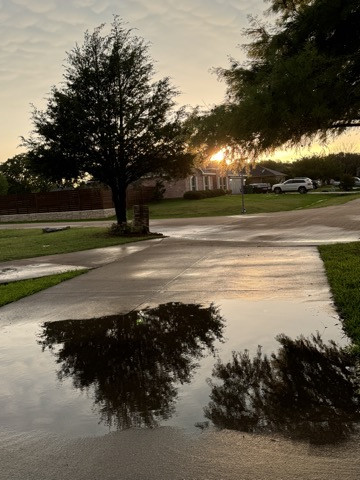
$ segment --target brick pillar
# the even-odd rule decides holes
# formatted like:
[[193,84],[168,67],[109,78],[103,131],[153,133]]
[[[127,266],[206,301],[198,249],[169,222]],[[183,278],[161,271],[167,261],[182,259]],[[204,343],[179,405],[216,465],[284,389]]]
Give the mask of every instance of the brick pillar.
[[141,227],[144,233],[148,233],[149,231],[149,207],[146,205],[134,205],[133,208],[133,224],[134,228]]

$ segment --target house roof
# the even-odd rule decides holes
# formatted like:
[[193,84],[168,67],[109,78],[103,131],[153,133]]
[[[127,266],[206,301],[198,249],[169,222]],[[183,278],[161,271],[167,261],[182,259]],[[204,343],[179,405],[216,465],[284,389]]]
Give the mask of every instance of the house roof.
[[271,177],[284,176],[285,174],[281,172],[270,169],[266,167],[264,167],[260,165],[256,165],[255,167],[251,169],[249,175],[254,177],[258,176],[267,177]]
[[[286,175],[284,173],[267,168],[260,165],[256,165],[247,172],[244,168],[240,173],[247,177],[282,177]],[[203,175],[215,175],[220,173],[219,168],[206,166],[207,167],[195,167],[195,170],[197,170]],[[231,171],[227,171],[227,175],[237,177],[239,176],[239,173]]]

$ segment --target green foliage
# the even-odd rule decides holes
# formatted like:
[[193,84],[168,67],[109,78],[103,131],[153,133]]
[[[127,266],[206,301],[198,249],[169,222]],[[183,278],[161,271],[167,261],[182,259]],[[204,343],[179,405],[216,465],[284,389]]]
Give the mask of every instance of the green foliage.
[[33,193],[47,191],[56,185],[41,175],[32,171],[28,155],[26,154],[18,154],[8,160],[0,166],[0,171],[7,181],[8,185],[8,194],[14,194]]
[[155,184],[155,186],[153,196],[153,200],[155,201],[159,201],[163,200],[165,192],[166,192],[166,188],[163,181],[161,180],[157,180]]
[[124,223],[120,224],[114,223],[108,228],[108,235],[115,237],[135,237],[143,235],[149,235],[148,228],[144,226],[134,226],[130,223]]
[[348,174],[343,174],[340,180],[340,186],[343,190],[348,191],[352,190],[355,184],[355,180],[353,176]]
[[324,263],[335,305],[342,319],[345,332],[357,346],[357,350],[360,355],[360,311],[359,307],[360,303],[360,242],[353,242],[346,244],[325,245],[318,247],[321,257]]
[[302,158],[289,165],[289,173],[291,177],[307,176],[313,179],[321,179],[323,183],[329,183],[330,179],[339,179],[345,174],[352,176],[356,176],[359,168],[360,168],[360,154],[342,153],[332,154],[324,156],[316,155]]
[[8,192],[9,187],[8,182],[5,176],[0,172],[0,195],[6,195]]
[[227,101],[199,117],[196,134],[198,142],[218,147],[229,144],[237,144],[243,153],[252,154],[254,158],[261,152],[285,145],[301,145],[315,138],[325,140],[328,134],[339,134],[349,127],[360,126],[360,37],[357,32],[360,21],[360,2],[356,0],[272,0],[270,10],[279,15],[275,26],[270,28],[254,19],[247,33],[250,41],[246,48],[248,59],[242,63],[232,59],[229,69],[217,69],[218,76],[225,81],[227,86]]
[[111,187],[118,223],[126,222],[126,190],[129,185],[148,174],[165,174],[175,177],[185,176],[190,170],[194,156],[185,152],[186,145],[183,121],[185,114],[184,109],[175,110],[175,98],[179,92],[170,84],[169,77],[154,82],[154,65],[148,53],[148,45],[140,38],[133,35],[133,31],[126,28],[116,16],[108,34],[103,34],[104,26],[99,27],[92,33],[86,32],[83,45],[78,45],[69,53],[62,87],[53,87],[45,111],[33,110],[34,133],[26,142],[33,167],[51,179],[66,178],[70,179],[81,178],[88,174],[95,180]]
[[198,200],[206,198],[216,197],[226,195],[226,191],[222,189],[214,189],[212,190],[206,190],[188,191],[184,193],[183,197],[184,199],[193,200]]
[[183,198],[189,200],[198,200],[202,199],[207,198],[205,191],[203,189],[202,191],[198,190],[199,191],[187,191],[183,194]]

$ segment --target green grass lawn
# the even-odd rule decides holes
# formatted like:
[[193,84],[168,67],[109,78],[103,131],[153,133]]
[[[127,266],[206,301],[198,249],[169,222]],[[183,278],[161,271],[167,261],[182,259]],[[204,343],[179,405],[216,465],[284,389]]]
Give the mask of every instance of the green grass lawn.
[[73,228],[62,231],[44,234],[41,229],[18,229],[0,230],[0,262],[18,259],[35,257],[39,256],[71,252],[123,244],[153,238],[153,236],[123,237],[110,236],[107,232],[107,228],[93,227]]
[[[154,203],[149,203],[150,219],[156,219],[196,217],[217,216],[236,215],[241,213],[241,195],[229,195],[218,197],[208,198],[200,200],[169,199]],[[309,193],[304,195],[296,194],[284,194],[280,195],[270,194],[250,194],[244,195],[245,199],[245,207],[248,214],[265,213],[301,209],[322,207],[342,204],[360,197],[359,193],[349,194],[334,193],[330,194],[313,194]],[[132,213],[129,209],[129,217]]]
[[346,244],[340,244],[319,246],[319,252],[324,263],[335,305],[343,322],[345,332],[356,346],[356,351],[360,356],[360,242],[354,242]]
[[71,271],[60,274],[47,276],[39,278],[23,280],[0,285],[0,307],[43,290],[80,275],[89,270],[83,269],[81,270]]

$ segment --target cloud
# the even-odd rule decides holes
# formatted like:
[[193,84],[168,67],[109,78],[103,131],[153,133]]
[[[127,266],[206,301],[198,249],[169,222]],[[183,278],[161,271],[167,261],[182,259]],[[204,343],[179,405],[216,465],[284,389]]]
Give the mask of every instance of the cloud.
[[[239,55],[236,45],[241,42],[240,32],[247,24],[247,14],[261,12],[264,6],[262,0],[151,0],[54,0],[0,0],[0,14],[1,28],[0,32],[1,110],[1,115],[7,127],[6,131],[0,131],[0,148],[8,142],[8,138],[16,138],[30,131],[29,104],[33,102],[40,107],[44,105],[43,99],[53,84],[58,84],[62,78],[64,60],[77,41],[81,45],[85,29],[91,31],[102,23],[111,23],[114,13],[128,22],[129,28],[137,28],[136,33],[151,44],[150,55],[154,58],[159,77],[170,76],[173,82],[184,94],[179,98],[179,102],[193,105],[204,102],[209,104],[222,100],[224,88],[209,71],[212,66],[227,65],[227,55]],[[0,150],[0,162],[5,160]]]
[[45,13],[50,11],[56,8],[57,4],[56,0],[31,0],[31,2],[28,1],[30,0],[12,0],[15,5],[18,5],[32,12],[37,13]]

